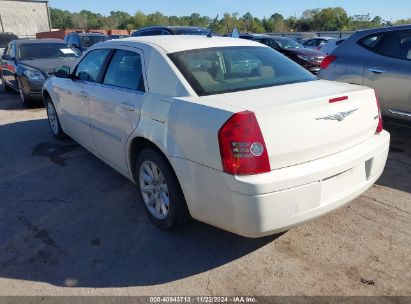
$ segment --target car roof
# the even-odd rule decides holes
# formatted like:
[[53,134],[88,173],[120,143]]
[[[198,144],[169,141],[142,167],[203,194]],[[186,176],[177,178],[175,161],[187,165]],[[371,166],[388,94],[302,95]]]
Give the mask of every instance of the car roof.
[[102,46],[100,45],[111,46],[136,46],[137,43],[141,43],[159,47],[167,53],[171,53],[189,50],[218,47],[243,46],[250,46],[267,47],[259,43],[250,40],[227,37],[213,37],[190,35],[179,35],[175,36],[167,35],[160,35],[156,36],[151,36],[135,37],[113,40],[97,44],[96,46]]
[[51,43],[66,43],[64,40],[52,38],[46,38],[44,39],[36,39],[26,40],[22,39],[18,40],[15,40],[16,45],[29,44],[34,44]]
[[390,26],[377,28],[367,29],[357,31],[357,33],[364,33],[368,34],[369,33],[380,32],[384,32],[398,30],[407,30],[411,29],[411,24],[404,24],[406,25]]

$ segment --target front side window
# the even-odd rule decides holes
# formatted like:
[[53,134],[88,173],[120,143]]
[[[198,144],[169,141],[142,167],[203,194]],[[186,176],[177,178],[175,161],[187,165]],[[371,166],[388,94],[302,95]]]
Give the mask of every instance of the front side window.
[[46,59],[63,58],[67,58],[71,57],[75,58],[80,56],[76,50],[72,48],[69,44],[63,43],[30,43],[28,44],[22,44],[18,46],[17,51],[17,56],[19,60],[25,60]]
[[129,51],[117,50],[112,59],[109,65],[105,76],[103,82],[105,84],[123,88],[132,89],[141,91],[145,91],[142,70],[141,56],[137,53]]
[[199,49],[174,53],[169,55],[171,59],[187,80],[199,96],[217,94],[275,86],[292,83],[311,81],[316,80],[313,75],[297,64],[286,58],[270,48],[264,47],[215,47],[217,48]]
[[106,58],[110,51],[107,49],[97,49],[99,50],[94,50],[88,53],[82,60],[78,65],[75,72],[75,77],[81,80],[91,82],[96,82],[106,59]]

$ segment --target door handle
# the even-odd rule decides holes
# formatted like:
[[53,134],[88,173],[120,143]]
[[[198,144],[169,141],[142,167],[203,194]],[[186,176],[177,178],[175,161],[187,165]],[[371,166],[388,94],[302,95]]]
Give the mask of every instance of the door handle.
[[379,74],[386,73],[386,70],[385,70],[381,68],[373,67],[375,68],[369,68],[368,71],[373,73],[375,74]]
[[87,98],[88,97],[88,93],[87,92],[82,90],[81,92],[80,90],[80,95],[83,97]]
[[122,103],[121,102],[120,107],[123,109],[127,111],[134,111],[136,110],[135,106],[129,103],[125,102],[126,103]]

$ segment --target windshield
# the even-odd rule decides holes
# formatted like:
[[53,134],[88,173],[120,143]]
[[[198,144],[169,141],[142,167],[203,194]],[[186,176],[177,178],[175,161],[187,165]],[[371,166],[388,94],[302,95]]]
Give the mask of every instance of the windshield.
[[199,29],[184,29],[176,28],[178,29],[174,29],[173,31],[175,35],[197,35],[206,36],[209,34],[209,30]]
[[82,36],[80,37],[81,41],[81,45],[83,48],[87,48],[97,43],[107,41],[108,39],[108,37],[104,36]]
[[29,44],[22,44],[18,46],[17,51],[17,58],[20,60],[24,60],[45,59],[79,57],[79,53],[69,45],[65,43],[31,43]]
[[219,47],[215,48],[202,49],[179,52],[170,54],[169,56],[199,96],[218,94],[237,91],[247,90],[293,83],[311,81],[316,79],[313,75],[297,64],[270,48],[264,47]]
[[295,48],[304,48],[304,46],[295,41],[291,39],[281,38],[283,39],[274,39],[275,41],[280,47],[284,49]]

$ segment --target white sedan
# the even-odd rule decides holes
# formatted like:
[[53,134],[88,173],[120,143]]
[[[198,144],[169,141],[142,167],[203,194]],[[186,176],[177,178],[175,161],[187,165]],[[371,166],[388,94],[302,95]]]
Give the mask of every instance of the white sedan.
[[319,80],[301,67],[267,46],[243,39],[194,36],[154,36],[115,40],[98,44],[87,50],[74,70],[64,67],[56,69],[56,76],[46,82],[43,93],[51,130],[57,138],[63,138],[66,134],[136,184],[149,216],[160,228],[169,229],[183,222],[190,217],[246,237],[259,237],[283,231],[336,209],[356,198],[374,183],[382,173],[387,159],[390,135],[383,128],[377,100],[373,90],[362,86]]

